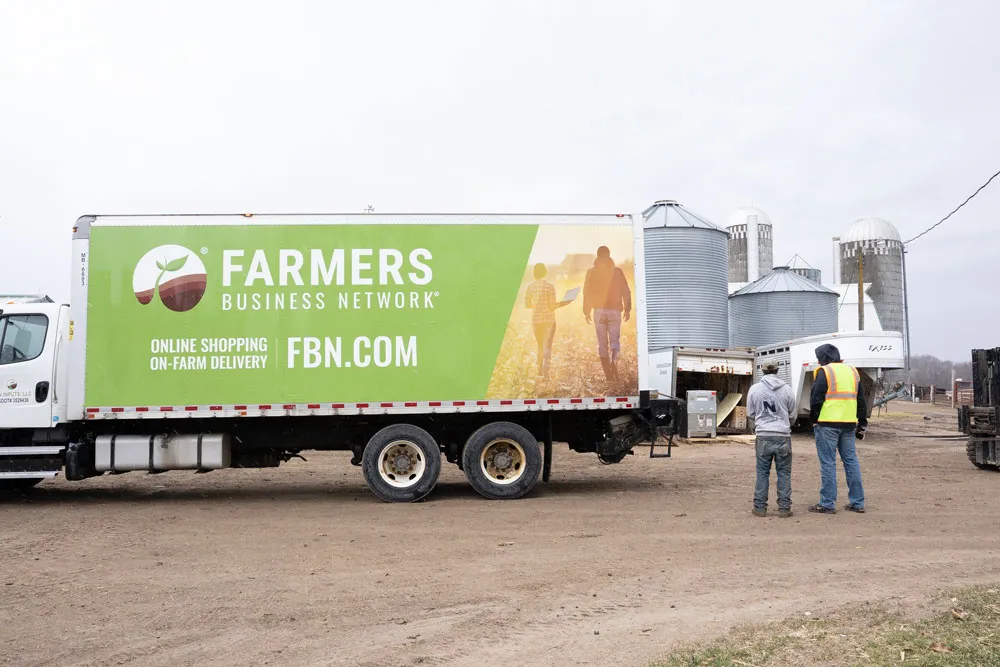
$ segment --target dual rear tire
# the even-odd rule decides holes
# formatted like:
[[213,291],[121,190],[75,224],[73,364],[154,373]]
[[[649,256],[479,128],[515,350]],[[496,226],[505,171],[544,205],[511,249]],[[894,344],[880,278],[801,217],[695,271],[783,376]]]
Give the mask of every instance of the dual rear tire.
[[[371,438],[365,447],[362,458],[362,468],[368,487],[377,497],[387,502],[415,502],[423,499],[435,488],[441,471],[441,450],[434,438],[424,429],[408,424],[395,424],[382,429]],[[462,467],[470,484],[480,495],[493,500],[516,499],[528,493],[538,481],[543,465],[538,440],[525,427],[509,422],[494,422],[480,428],[469,437],[462,454]]]
[[477,492],[486,498],[494,500],[517,499],[528,493],[537,483],[542,467],[542,457],[538,441],[525,427],[509,422],[495,422],[483,426],[470,436],[463,450],[463,469],[470,483]]

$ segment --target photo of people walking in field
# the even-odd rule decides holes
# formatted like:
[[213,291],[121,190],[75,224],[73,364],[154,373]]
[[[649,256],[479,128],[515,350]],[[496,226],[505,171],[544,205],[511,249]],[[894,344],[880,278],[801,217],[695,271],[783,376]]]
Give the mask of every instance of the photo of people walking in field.
[[578,225],[570,231],[563,226],[542,226],[539,230],[523,277],[518,300],[514,306],[487,393],[487,398],[520,397],[629,396],[638,391],[637,340],[634,313],[635,296],[634,263],[631,229],[596,225]]

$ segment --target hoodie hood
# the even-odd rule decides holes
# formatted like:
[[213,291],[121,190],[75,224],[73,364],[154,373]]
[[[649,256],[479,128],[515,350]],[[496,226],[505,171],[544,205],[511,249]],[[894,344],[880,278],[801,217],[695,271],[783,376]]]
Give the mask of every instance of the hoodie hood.
[[840,353],[837,347],[829,344],[824,344],[815,349],[816,358],[821,366],[824,366],[828,364],[841,361]]
[[773,390],[776,390],[783,386],[787,386],[786,385],[785,381],[776,375],[772,374],[763,376],[761,382]]

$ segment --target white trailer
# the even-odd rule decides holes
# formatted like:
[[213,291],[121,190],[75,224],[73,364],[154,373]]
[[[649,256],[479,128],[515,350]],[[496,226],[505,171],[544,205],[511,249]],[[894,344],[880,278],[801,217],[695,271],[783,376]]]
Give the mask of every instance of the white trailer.
[[799,398],[798,414],[800,421],[808,419],[810,411],[809,400],[815,370],[818,366],[814,351],[818,346],[829,343],[838,347],[845,362],[854,366],[861,371],[869,412],[884,372],[906,367],[901,333],[878,331],[834,333],[803,338],[755,348],[707,348],[673,347],[650,354],[650,386],[661,395],[685,399],[687,391],[710,390],[718,392],[720,399],[727,395],[740,394],[739,401],[744,404],[749,387],[760,379],[762,363],[773,361],[779,365],[779,376],[788,383]]

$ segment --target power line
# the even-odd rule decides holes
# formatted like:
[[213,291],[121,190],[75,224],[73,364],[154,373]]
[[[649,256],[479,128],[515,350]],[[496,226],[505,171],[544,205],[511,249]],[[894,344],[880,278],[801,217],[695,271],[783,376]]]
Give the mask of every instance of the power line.
[[1000,175],[1000,171],[997,171],[982,185],[964,201],[942,219],[916,236],[904,242],[904,246],[916,240],[925,235],[940,225],[951,217],[955,213],[963,207],[991,183],[996,178]]

